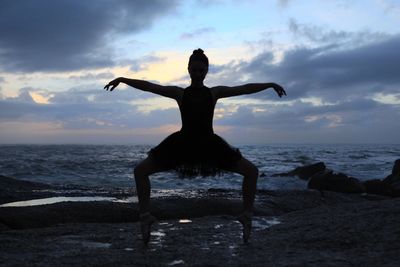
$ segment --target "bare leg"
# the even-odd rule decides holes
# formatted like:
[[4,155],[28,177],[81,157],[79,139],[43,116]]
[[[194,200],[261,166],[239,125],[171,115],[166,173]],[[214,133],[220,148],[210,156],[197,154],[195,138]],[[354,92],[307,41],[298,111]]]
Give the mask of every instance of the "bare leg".
[[258,168],[252,163],[246,159],[244,157],[238,161],[236,165],[231,168],[227,169],[228,170],[243,175],[244,177],[242,185],[243,203],[243,211],[247,213],[252,213],[253,209],[254,201],[257,188]]
[[150,184],[149,175],[156,172],[163,171],[155,162],[151,156],[150,156],[137,165],[134,170],[134,174],[139,203],[140,216],[142,237],[146,246],[150,238],[150,226],[154,223],[155,219],[150,213],[150,206],[149,208],[151,184]]
[[151,186],[149,176],[154,173],[164,171],[161,167],[157,165],[153,158],[150,156],[144,160],[137,165],[134,170],[134,176],[136,184],[136,188],[138,196],[140,213],[144,213],[149,212],[149,208],[150,194]]
[[244,177],[242,185],[243,203],[243,212],[238,218],[239,222],[241,222],[243,226],[243,239],[246,244],[250,236],[252,224],[252,216],[253,208],[257,186],[258,172],[258,168],[252,163],[246,159],[244,157],[238,161],[236,165],[227,170],[238,173],[243,175]]

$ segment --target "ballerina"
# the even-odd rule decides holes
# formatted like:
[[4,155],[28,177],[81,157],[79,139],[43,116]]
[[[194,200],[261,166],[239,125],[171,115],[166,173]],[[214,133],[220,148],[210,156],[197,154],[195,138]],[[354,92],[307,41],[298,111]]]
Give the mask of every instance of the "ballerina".
[[212,124],[215,105],[218,99],[246,94],[256,93],[272,87],[281,98],[287,92],[279,85],[275,83],[251,83],[243,85],[230,87],[226,86],[218,86],[210,88],[204,85],[204,80],[207,74],[209,64],[208,59],[203,50],[197,48],[189,58],[188,69],[191,80],[190,86],[185,89],[177,86],[163,86],[142,80],[120,77],[109,82],[103,89],[113,91],[121,82],[137,89],[150,92],[176,100],[181,114],[182,129],[170,135],[158,145],[150,150],[147,157],[135,167],[134,174],[139,202],[141,232],[144,243],[148,244],[150,237],[150,228],[155,219],[150,213],[150,184],[149,175],[162,171],[175,170],[182,176],[203,175],[201,176],[214,175],[222,171],[229,171],[243,175],[242,191],[243,197],[243,212],[237,217],[243,228],[243,241],[247,243],[251,233],[253,208],[257,185],[258,173],[258,168],[243,156],[238,149],[231,146],[223,139],[214,133]]

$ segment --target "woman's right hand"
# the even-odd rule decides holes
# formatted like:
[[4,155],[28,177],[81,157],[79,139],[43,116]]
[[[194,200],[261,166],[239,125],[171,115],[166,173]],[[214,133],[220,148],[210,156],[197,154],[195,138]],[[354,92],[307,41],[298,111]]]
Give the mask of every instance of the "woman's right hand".
[[117,78],[113,80],[108,83],[104,88],[104,89],[108,91],[110,88],[110,91],[112,91],[118,86],[121,81],[121,78]]

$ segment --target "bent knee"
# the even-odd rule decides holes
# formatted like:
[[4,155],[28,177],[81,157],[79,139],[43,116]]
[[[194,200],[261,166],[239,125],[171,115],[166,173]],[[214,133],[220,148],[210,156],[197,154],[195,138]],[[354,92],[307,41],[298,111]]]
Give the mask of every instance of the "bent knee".
[[241,174],[245,176],[246,177],[253,179],[257,179],[259,174],[259,169],[252,163],[248,161],[245,165],[241,170]]
[[135,178],[139,177],[143,177],[148,176],[161,170],[159,166],[155,163],[153,159],[148,157],[137,165],[134,169],[133,173],[134,173]]
[[135,178],[138,178],[150,175],[151,174],[151,170],[143,164],[141,163],[139,163],[134,169],[133,173]]
[[253,164],[251,164],[248,170],[248,176],[253,177],[255,177],[257,179],[259,175],[259,169]]

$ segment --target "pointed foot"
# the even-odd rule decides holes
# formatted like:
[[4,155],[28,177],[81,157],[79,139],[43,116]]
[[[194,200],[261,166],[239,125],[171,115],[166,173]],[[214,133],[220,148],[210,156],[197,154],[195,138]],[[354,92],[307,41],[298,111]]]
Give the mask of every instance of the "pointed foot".
[[252,215],[251,213],[247,213],[245,212],[237,217],[237,220],[242,224],[243,234],[243,240],[245,244],[248,244],[250,238],[252,227]]
[[148,212],[140,215],[140,225],[142,237],[143,241],[145,246],[147,246],[150,239],[151,227],[152,225],[156,220],[157,219]]

